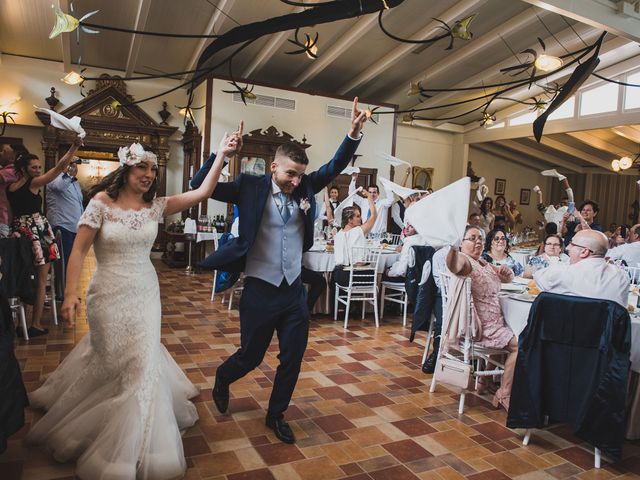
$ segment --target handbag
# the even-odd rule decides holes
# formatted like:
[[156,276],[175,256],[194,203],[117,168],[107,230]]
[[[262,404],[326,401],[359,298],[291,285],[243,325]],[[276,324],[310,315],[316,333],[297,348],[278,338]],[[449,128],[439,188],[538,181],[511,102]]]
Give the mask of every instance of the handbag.
[[472,365],[457,359],[441,357],[437,363],[434,375],[436,381],[464,389],[468,389],[470,378],[473,372]]

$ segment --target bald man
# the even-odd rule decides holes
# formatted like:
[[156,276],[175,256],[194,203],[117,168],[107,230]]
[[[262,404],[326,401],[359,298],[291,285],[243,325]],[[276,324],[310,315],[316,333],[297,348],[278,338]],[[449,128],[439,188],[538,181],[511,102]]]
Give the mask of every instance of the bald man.
[[628,238],[628,242],[613,248],[607,252],[606,256],[612,260],[624,260],[628,266],[635,267],[640,267],[640,224],[637,224],[630,228]]
[[627,275],[620,267],[607,263],[604,257],[607,252],[608,241],[604,233],[594,230],[583,230],[576,233],[569,244],[567,250],[570,260],[570,265],[558,264],[536,272],[533,278],[540,290],[560,294],[602,299],[614,301],[626,308],[628,303],[629,285],[629,279]]

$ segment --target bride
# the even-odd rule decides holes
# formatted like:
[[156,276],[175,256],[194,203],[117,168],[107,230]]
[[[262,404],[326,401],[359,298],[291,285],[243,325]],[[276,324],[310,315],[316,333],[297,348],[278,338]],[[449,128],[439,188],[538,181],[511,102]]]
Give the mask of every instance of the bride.
[[92,189],[94,195],[81,219],[69,262],[64,302],[62,308],[63,315],[72,327],[80,301],[76,294],[82,263],[90,247],[94,244],[97,266],[87,294],[87,317],[90,330],[40,388],[29,395],[31,405],[48,411],[27,435],[28,444],[44,444],[58,462],[76,460],[76,475],[83,479],[174,479],[183,477],[186,468],[180,431],[193,425],[198,418],[196,407],[188,400],[200,392],[187,378],[161,343],[161,309],[158,279],[150,258],[150,250],[157,234],[157,224],[162,218],[189,208],[210,197],[217,183],[225,158],[240,149],[242,138],[242,122],[238,130],[221,141],[213,167],[200,187],[195,190],[167,197],[156,198],[157,157],[137,144],[119,151],[120,167]]

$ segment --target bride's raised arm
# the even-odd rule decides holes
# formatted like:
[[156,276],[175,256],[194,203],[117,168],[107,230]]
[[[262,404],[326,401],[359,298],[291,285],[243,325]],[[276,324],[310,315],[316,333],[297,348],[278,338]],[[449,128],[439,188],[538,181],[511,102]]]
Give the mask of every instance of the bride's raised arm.
[[201,185],[196,189],[168,197],[164,212],[164,216],[166,216],[183,211],[211,197],[216,186],[221,172],[224,165],[224,158],[230,156],[239,150],[242,144],[243,124],[241,120],[238,130],[229,135],[225,132],[224,136],[220,143],[215,160],[210,170]]

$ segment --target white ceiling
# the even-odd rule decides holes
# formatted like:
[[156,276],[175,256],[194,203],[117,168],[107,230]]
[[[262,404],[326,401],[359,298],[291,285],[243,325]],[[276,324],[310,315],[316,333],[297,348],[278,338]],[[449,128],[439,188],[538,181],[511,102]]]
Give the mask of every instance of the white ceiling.
[[[559,15],[530,4],[543,2],[536,0],[407,0],[384,14],[384,26],[396,35],[411,38],[427,38],[442,32],[433,18],[440,18],[452,24],[455,20],[474,13],[479,14],[470,26],[474,38],[469,41],[456,40],[452,50],[446,50],[448,39],[426,46],[399,43],[382,34],[377,22],[377,15],[370,15],[305,29],[300,33],[319,34],[319,56],[315,61],[303,55],[290,56],[283,53],[295,48],[286,41],[293,37],[292,31],[261,37],[233,60],[234,76],[252,81],[348,97],[357,95],[369,102],[398,104],[402,108],[436,106],[479,95],[477,91],[467,94],[441,92],[424,101],[406,95],[409,83],[419,81],[434,88],[458,87],[509,80],[499,69],[517,63],[511,51],[518,52],[531,47],[538,48],[536,37],[544,38],[549,53],[560,54],[565,52],[549,31],[569,50],[583,47],[583,41],[592,42],[602,31],[592,26],[566,17],[582,39],[577,36]],[[179,72],[193,69],[208,40],[190,39],[171,39],[104,31],[96,35],[81,33],[79,45],[74,32],[49,41],[48,35],[54,22],[51,0],[0,0],[0,48],[3,53],[64,62],[68,70],[81,58],[82,64],[89,67],[86,74],[99,74],[101,68],[148,74]],[[76,18],[94,9],[101,11],[87,21],[94,23],[150,31],[220,34],[240,25],[302,10],[275,0],[74,0],[73,4]],[[604,129],[582,134],[549,134],[552,146],[539,145],[526,138],[505,141],[509,149],[538,149],[544,158],[556,156],[581,166],[592,165],[579,154],[611,162],[612,149],[637,152],[640,128],[636,125],[619,130]],[[601,69],[638,56],[638,45],[630,39],[608,35],[603,48]],[[481,114],[462,115],[469,106],[443,108],[427,112],[435,126],[447,123],[446,118],[461,115],[448,123],[469,127],[477,124]],[[538,93],[535,89],[514,92],[515,98],[526,99]],[[496,110],[513,109],[513,103],[496,102]],[[69,0],[52,0],[65,11],[69,11]],[[225,65],[214,73],[226,75],[229,71]],[[224,52],[212,60],[222,60]]]

